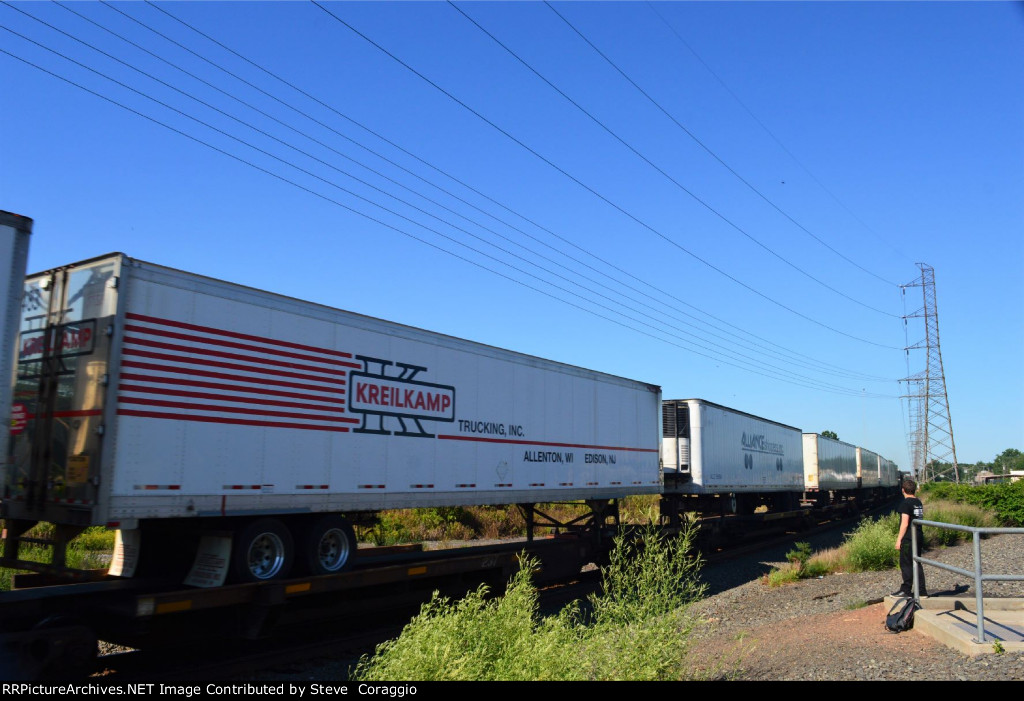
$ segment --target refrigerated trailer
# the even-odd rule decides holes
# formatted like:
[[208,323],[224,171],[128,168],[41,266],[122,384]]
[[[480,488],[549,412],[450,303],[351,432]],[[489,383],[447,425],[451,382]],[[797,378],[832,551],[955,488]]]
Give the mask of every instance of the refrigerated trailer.
[[199,539],[191,577],[198,584],[222,583],[228,569],[236,580],[283,577],[293,562],[317,574],[344,569],[355,547],[352,522],[381,509],[587,500],[595,504],[631,494],[659,493],[659,387],[394,323],[140,261],[117,252],[26,277],[19,320],[12,412],[25,419],[13,428],[3,478],[3,515],[8,524],[4,563],[17,559],[18,537],[38,521],[57,523],[57,539],[65,542],[86,527],[98,524],[120,529],[115,566],[121,575],[180,550],[181,538]]
[[805,488],[808,493],[826,493],[830,491],[840,491],[855,490],[858,486],[858,466],[856,446],[815,433],[803,433],[803,459],[805,478]]
[[758,506],[766,505],[775,510],[797,508],[804,481],[801,435],[800,429],[700,399],[664,400],[662,408],[662,463],[666,497],[689,495],[701,505],[689,510],[718,511],[729,513],[752,513]]
[[881,473],[881,464],[878,454],[865,448],[858,447],[856,455],[857,463],[857,473],[861,489],[873,489],[882,486]]

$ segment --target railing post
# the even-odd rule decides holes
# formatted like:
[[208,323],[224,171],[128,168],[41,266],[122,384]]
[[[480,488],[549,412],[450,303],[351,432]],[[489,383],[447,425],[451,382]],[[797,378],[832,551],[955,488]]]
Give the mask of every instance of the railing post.
[[977,642],[982,643],[986,642],[984,626],[983,598],[982,585],[982,570],[981,555],[980,532],[975,529],[973,536],[974,572],[975,579],[976,597],[977,629],[978,633]]
[[917,535],[918,529],[912,521],[909,527],[911,532],[912,552],[911,564],[912,568],[912,588],[914,601],[920,606],[920,598],[919,594],[920,588],[919,575],[918,568],[922,566],[918,563],[919,551],[919,545]]

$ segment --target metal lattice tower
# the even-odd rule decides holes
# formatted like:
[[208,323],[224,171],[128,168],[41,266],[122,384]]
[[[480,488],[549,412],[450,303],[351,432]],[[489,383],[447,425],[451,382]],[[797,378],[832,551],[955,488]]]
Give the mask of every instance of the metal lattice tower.
[[902,286],[904,297],[908,288],[921,287],[923,296],[923,308],[904,317],[905,326],[909,318],[924,318],[925,339],[905,349],[909,358],[909,350],[926,349],[925,369],[900,381],[907,383],[907,393],[902,396],[908,400],[911,434],[909,438],[914,472],[920,482],[929,482],[941,479],[959,482],[959,473],[940,346],[934,268],[920,262],[921,278]]

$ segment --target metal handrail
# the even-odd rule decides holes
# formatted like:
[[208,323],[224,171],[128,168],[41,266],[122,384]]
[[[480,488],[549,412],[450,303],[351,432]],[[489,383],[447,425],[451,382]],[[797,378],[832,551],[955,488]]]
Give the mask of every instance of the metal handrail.
[[[912,558],[915,563],[926,564],[959,574],[974,578],[975,584],[977,615],[977,637],[974,642],[985,643],[982,583],[986,581],[1024,581],[1024,575],[994,574],[986,575],[981,572],[981,534],[1011,534],[1024,535],[1024,528],[971,527],[913,518],[911,522]],[[974,572],[918,556],[919,546],[917,536],[918,529],[913,525],[925,525],[945,529],[971,533],[973,538]],[[913,569],[913,584],[914,600],[920,603],[920,589],[918,569],[915,565]]]

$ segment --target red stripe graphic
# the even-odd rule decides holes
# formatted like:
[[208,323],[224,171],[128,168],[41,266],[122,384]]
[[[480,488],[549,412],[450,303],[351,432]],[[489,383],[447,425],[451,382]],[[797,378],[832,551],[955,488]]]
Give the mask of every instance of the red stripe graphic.
[[344,416],[347,368],[362,368],[348,353],[137,314],[127,314],[123,372],[119,388],[119,415],[237,425],[345,432],[350,428],[337,424],[358,424],[360,420]]
[[171,408],[192,409],[249,415],[301,419],[343,423],[360,423],[360,420],[355,418],[322,416],[308,413],[296,413],[273,411],[267,411],[242,407],[206,405],[200,405],[189,403],[121,396],[120,404],[138,404]]
[[186,341],[196,341],[224,347],[269,354],[331,365],[350,367],[362,367],[354,363],[339,361],[332,358],[323,358],[315,356],[290,352],[213,338],[203,338],[198,336],[131,324],[127,324],[124,330]]
[[[342,370],[314,367],[307,364],[279,361],[267,358],[215,350],[196,346],[188,346],[141,338],[134,336],[126,336],[125,343],[197,355],[204,355],[232,360],[239,360],[264,365],[302,370],[309,370],[335,376],[345,376],[347,372]],[[337,363],[361,370],[361,365],[353,363]],[[262,371],[266,369],[258,368]]]
[[577,448],[596,450],[606,450],[657,453],[659,449],[653,449],[604,446],[548,442],[502,439],[479,437],[452,435],[437,435],[438,440],[454,440],[522,445],[535,446]]
[[[251,372],[269,372],[263,368],[256,368],[244,365],[204,359],[183,357],[175,355],[140,350],[132,348],[124,348],[124,354],[128,356],[135,356],[187,364],[198,364],[204,366],[211,366],[234,370],[239,370]],[[328,378],[312,375],[308,375],[277,370],[273,374],[277,376],[331,383],[344,384],[345,379]]]
[[[327,403],[335,403],[344,407],[346,400],[342,397],[334,397],[267,389],[261,386],[252,387],[243,385],[208,382],[190,379],[165,377],[121,372],[121,380],[137,381],[161,384],[182,385],[210,389],[223,390],[231,392],[246,392],[264,395],[286,397],[309,400]],[[304,385],[296,385],[311,390],[329,392],[336,394],[345,394],[345,389],[333,387],[328,389]],[[153,365],[152,368],[171,371],[171,369]],[[243,378],[256,382],[266,382],[253,378]],[[155,387],[146,391],[155,391]],[[125,386],[122,381],[121,388]]]
[[139,411],[127,409],[118,409],[118,415],[163,419],[168,419],[253,426],[272,427],[340,432],[350,432],[349,426],[331,426],[239,419],[211,416],[206,416],[191,414],[179,414],[145,411]]
[[127,313],[126,318],[133,320],[147,322],[160,325],[197,331],[226,337],[258,342],[301,350],[310,351],[343,358],[352,358],[352,353],[343,352],[258,336],[229,331],[220,329],[132,313]]
[[[254,377],[207,371],[191,368],[169,366],[130,360],[124,360],[121,367],[127,367],[164,372],[175,374],[192,375],[211,378],[251,382],[270,385],[317,391],[343,392],[339,385],[346,384],[343,380],[332,380],[332,384],[329,388],[286,381],[268,379],[263,377]],[[156,382],[173,382],[168,378],[149,376],[141,379]]]
[[[344,408],[337,406],[318,406],[308,401],[304,403],[273,400],[262,397],[248,397],[202,392],[192,392],[181,390],[174,390],[166,388],[157,388],[121,383],[118,388],[122,392],[134,392],[202,399],[209,399],[215,401],[229,401],[312,410],[329,411],[344,413]],[[129,398],[121,397],[121,403],[130,402]],[[203,405],[195,405],[199,408],[208,408]]]

